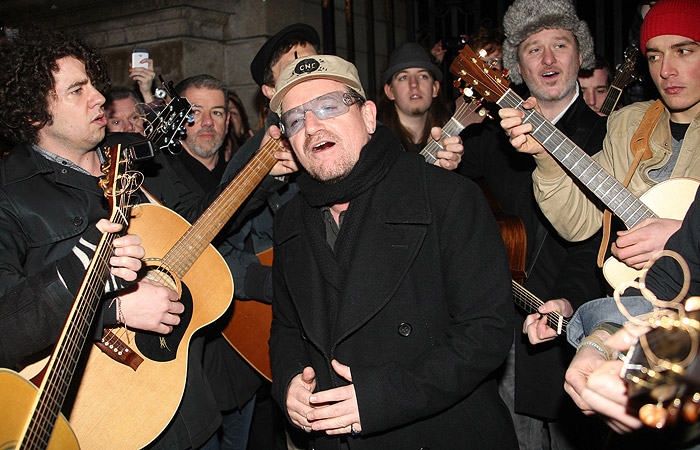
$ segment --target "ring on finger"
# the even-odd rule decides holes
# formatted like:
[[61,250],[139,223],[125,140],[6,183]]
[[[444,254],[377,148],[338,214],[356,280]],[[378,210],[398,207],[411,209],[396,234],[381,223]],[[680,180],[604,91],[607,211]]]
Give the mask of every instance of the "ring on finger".
[[351,424],[350,426],[350,430],[352,435],[356,435],[360,434],[360,431],[355,430],[354,425],[355,424]]

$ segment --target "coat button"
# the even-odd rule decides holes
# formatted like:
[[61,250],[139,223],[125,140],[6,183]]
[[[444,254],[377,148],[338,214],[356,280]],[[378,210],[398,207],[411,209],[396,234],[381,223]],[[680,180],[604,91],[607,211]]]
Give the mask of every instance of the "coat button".
[[83,219],[80,217],[74,217],[73,221],[73,225],[77,227],[81,226],[83,223]]
[[430,450],[430,448],[428,447],[421,447],[420,450]]
[[410,324],[406,323],[401,323],[398,328],[398,333],[402,336],[407,337],[411,334],[412,330],[412,326]]

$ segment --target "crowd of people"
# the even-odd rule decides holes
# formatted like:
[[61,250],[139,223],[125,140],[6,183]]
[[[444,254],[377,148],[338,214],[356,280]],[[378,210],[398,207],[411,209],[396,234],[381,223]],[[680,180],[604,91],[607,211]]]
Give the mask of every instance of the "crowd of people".
[[[249,67],[266,103],[258,123],[224,82],[208,74],[193,74],[173,86],[169,96],[186,98],[192,109],[175,152],[161,151],[138,165],[141,186],[130,195],[136,202],[162,205],[193,224],[216,213],[207,209],[237,188],[248,192],[225,218],[208,241],[217,249],[226,273],[199,268],[203,283],[224,290],[223,296],[271,305],[270,341],[271,384],[223,336],[231,311],[203,327],[184,345],[172,339],[190,326],[198,302],[214,301],[214,293],[189,290],[177,268],[162,268],[173,284],[146,275],[154,257],[151,242],[108,220],[111,211],[98,182],[106,166],[100,147],[141,142],[155,113],[170,99],[154,97],[155,65],[150,57],[129,72],[134,86],[109,86],[106,61],[92,45],[69,33],[39,28],[21,29],[0,43],[6,69],[0,73],[0,136],[9,143],[0,160],[0,367],[19,371],[56,346],[102,237],[113,236],[111,257],[89,341],[100,341],[106,329],[133,335],[132,346],[155,336],[166,359],[185,357],[186,373],[172,390],[182,392],[178,408],[146,444],[149,449],[499,449],[700,448],[697,426],[688,422],[662,432],[645,427],[629,401],[618,357],[644,329],[627,325],[598,266],[606,254],[637,270],[665,248],[678,252],[690,264],[690,296],[700,294],[700,243],[696,191],[682,193],[691,208],[674,219],[650,216],[632,225],[609,219],[604,198],[598,199],[556,153],[564,141],[637,198],[666,179],[700,177],[695,148],[700,108],[700,3],[695,0],[660,0],[645,12],[638,40],[659,98],[617,107],[607,118],[602,111],[613,76],[611,67],[595,50],[588,24],[579,18],[571,0],[515,0],[505,13],[502,29],[481,28],[463,37],[489,68],[507,71],[514,96],[525,99],[518,108],[488,106],[498,117],[455,127],[455,104],[440,66],[446,51],[409,42],[394,49],[380,79],[383,94],[377,100],[368,98],[355,65],[338,56],[322,54],[319,33],[302,23],[285,26],[263,43]],[[648,271],[645,287],[659,298],[672,298],[682,289],[683,274],[664,258]],[[519,218],[524,267],[514,267],[509,238],[493,216],[497,209]],[[628,312],[640,316],[655,308],[638,290],[624,296]],[[518,285],[542,300],[535,311],[521,311],[512,300]],[[552,313],[567,319],[566,337],[548,321]],[[274,248],[273,266],[263,264],[258,254]],[[168,222],[146,225],[168,235]],[[259,179],[249,176],[266,164]],[[129,434],[119,443],[130,449]]]

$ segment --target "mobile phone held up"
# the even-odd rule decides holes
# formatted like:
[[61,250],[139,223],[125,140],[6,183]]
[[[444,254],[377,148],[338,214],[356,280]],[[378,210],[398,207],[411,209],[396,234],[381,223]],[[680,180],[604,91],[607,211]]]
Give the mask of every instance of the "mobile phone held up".
[[148,68],[148,62],[141,62],[141,61],[149,58],[149,53],[147,49],[143,48],[134,48],[132,52],[132,61],[131,68]]

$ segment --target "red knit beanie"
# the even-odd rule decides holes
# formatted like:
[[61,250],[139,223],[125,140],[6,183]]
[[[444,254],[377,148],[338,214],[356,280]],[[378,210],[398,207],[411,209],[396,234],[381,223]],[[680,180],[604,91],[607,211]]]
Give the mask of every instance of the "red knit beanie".
[[652,7],[645,17],[641,29],[640,42],[642,53],[646,54],[646,44],[650,38],[662,35],[677,35],[687,37],[700,42],[700,0],[660,0]]

